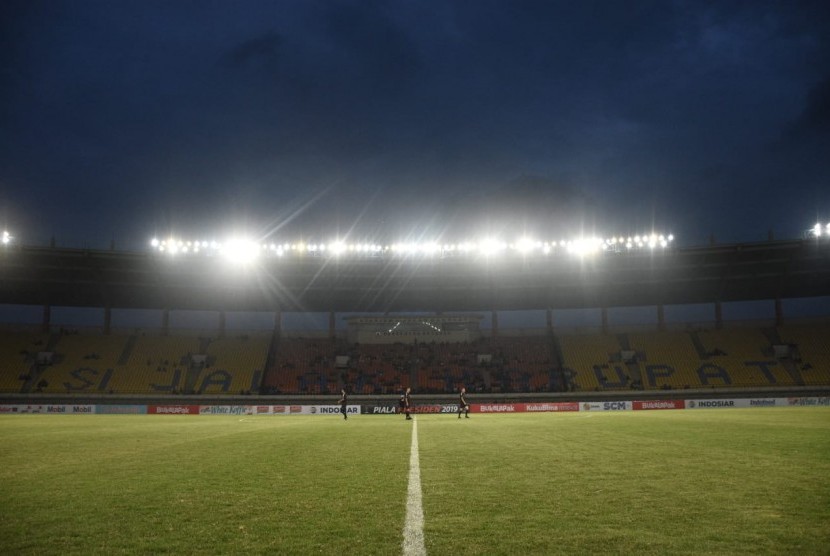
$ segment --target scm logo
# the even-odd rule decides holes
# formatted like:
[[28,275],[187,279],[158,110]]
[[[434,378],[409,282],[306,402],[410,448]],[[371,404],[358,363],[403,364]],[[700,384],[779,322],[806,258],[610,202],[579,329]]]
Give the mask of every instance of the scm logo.
[[614,410],[624,410],[628,409],[626,402],[605,402],[603,405],[603,409],[607,411]]

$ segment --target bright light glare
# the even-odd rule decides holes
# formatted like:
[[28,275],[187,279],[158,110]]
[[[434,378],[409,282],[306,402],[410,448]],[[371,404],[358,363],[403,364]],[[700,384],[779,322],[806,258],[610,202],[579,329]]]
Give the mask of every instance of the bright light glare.
[[521,237],[516,243],[515,247],[521,254],[526,254],[532,251],[537,245],[535,241],[531,239],[526,237]]
[[347,248],[346,244],[341,241],[337,241],[329,245],[329,251],[335,255],[339,255],[346,252]]
[[2,239],[0,239],[1,240],[3,245],[7,245],[11,243],[14,239],[12,235],[6,230],[5,229],[2,233]]
[[258,243],[246,238],[234,238],[222,245],[221,252],[225,259],[233,263],[245,265],[254,262],[259,256],[260,252],[260,248]]
[[567,245],[567,250],[568,252],[577,256],[586,256],[594,254],[601,250],[603,242],[603,240],[599,238],[583,238],[569,242]]
[[808,231],[811,235],[817,238],[825,237],[826,236],[830,236],[830,223],[825,224],[817,223]]
[[505,249],[506,245],[502,242],[495,239],[490,238],[486,238],[478,243],[478,248],[481,253],[485,255],[494,255],[499,252]]
[[[519,254],[523,256],[548,256],[554,253],[583,257],[600,252],[617,253],[650,250],[667,249],[674,240],[674,236],[652,232],[633,236],[591,237],[579,237],[568,239],[551,239],[543,241],[524,236],[509,243],[493,238],[486,238],[477,242],[463,241],[456,243],[443,243],[433,240],[417,242],[409,241],[382,245],[370,242],[346,242],[340,238],[329,242],[305,241],[262,244],[243,238],[235,238],[224,242],[210,241],[191,241],[174,238],[162,239],[154,238],[149,242],[153,250],[171,256],[199,255],[204,256],[218,255],[237,264],[249,264],[263,255],[274,258],[307,256],[318,257],[435,257],[447,258],[471,256],[495,257]],[[830,235],[830,225],[818,224],[809,232],[817,237]],[[2,241],[5,245],[13,239],[7,232],[3,232]]]

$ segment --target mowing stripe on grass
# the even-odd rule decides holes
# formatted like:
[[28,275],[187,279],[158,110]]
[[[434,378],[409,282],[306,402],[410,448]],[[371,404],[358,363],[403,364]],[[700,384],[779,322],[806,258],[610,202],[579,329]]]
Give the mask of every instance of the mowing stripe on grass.
[[423,528],[424,522],[420,473],[417,428],[417,419],[413,415],[412,433],[406,514],[403,532],[403,556],[426,556],[424,540]]

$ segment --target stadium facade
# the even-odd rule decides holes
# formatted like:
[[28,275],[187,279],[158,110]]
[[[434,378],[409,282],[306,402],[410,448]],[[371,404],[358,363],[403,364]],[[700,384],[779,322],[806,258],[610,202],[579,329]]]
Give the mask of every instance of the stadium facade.
[[[234,395],[317,396],[345,383],[360,384],[357,395],[384,397],[407,385],[418,386],[436,400],[451,393],[459,383],[477,383],[479,393],[493,400],[568,397],[574,399],[612,399],[635,387],[643,390],[641,397],[666,396],[667,391],[705,389],[713,396],[739,388],[776,390],[776,395],[827,394],[826,354],[814,352],[811,329],[781,330],[789,320],[783,309],[783,300],[830,296],[830,243],[822,238],[809,239],[602,254],[592,257],[531,257],[514,254],[498,257],[395,258],[369,255],[342,259],[310,255],[289,259],[267,259],[243,270],[223,267],[210,257],[168,257],[155,254],[6,245],[0,254],[0,303],[43,307],[44,349],[29,350],[31,369],[60,367],[60,362],[34,359],[58,357],[66,366],[60,388],[36,388],[47,374],[23,372],[5,382],[7,395],[69,399],[85,396],[142,395],[150,401],[170,395],[194,395],[225,400]],[[106,388],[129,358],[150,353],[166,340],[153,339],[146,349],[137,335],[120,338],[110,329],[112,309],[200,310],[205,311],[272,311],[275,315],[273,334],[246,342],[225,341],[221,323],[215,335],[174,351],[173,360],[142,355],[156,374],[150,391]],[[613,335],[607,326],[607,311],[615,307],[656,306],[657,334],[666,329],[662,308],[673,305],[713,304],[713,330],[724,328],[719,308],[724,302],[773,300],[775,313],[770,326],[748,334],[738,333],[709,337],[706,330],[687,332],[681,342],[674,336]],[[110,368],[98,369],[94,361],[72,361],[72,340],[54,336],[51,307],[103,308],[102,335],[116,337],[96,344],[95,357],[111,343]],[[329,313],[329,343],[305,345],[282,334],[279,314],[295,311]],[[497,312],[515,310],[546,310],[547,326],[529,335],[534,338],[500,344]],[[555,331],[555,311],[574,308],[598,308],[602,315],[600,333],[586,340]],[[349,344],[419,344],[430,352],[413,355],[348,348]],[[261,355],[240,373],[209,368],[218,361],[212,350],[239,362],[247,350]],[[352,318],[349,338],[338,345],[334,327],[336,313],[367,314]],[[278,375],[295,362],[284,358],[293,351],[295,359],[314,361],[285,383]],[[452,313],[479,312],[492,315],[492,329],[481,335],[475,318]],[[417,323],[388,315],[415,312],[432,314],[419,331]],[[380,361],[398,361],[396,379],[384,381]],[[423,372],[423,361],[442,358],[443,367]],[[459,342],[462,348],[427,348],[434,343]],[[672,361],[685,352],[686,362]],[[161,338],[169,333],[163,320]],[[731,355],[720,348],[732,344]],[[371,377],[364,372],[374,362]],[[46,350],[50,342],[61,349]]]

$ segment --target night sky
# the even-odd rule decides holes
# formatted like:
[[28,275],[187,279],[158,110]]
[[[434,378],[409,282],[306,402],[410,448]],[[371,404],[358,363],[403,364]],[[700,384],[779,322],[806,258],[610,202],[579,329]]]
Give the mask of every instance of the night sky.
[[656,229],[673,232],[682,246],[706,244],[712,234],[721,242],[765,240],[770,229],[779,238],[798,237],[817,220],[830,222],[830,5],[825,1],[604,2],[438,1],[63,1],[0,1],[0,220],[25,244],[99,248],[144,249],[153,234],[216,239],[234,230],[264,238],[464,239],[481,232],[505,237],[633,233]]

